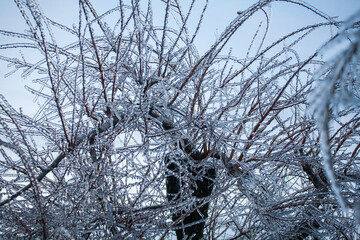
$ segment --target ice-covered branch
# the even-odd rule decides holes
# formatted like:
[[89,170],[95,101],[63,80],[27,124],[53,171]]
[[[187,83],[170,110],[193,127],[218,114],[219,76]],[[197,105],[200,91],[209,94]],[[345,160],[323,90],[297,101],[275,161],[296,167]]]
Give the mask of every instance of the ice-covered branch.
[[[56,168],[57,168],[59,164],[64,158],[70,154],[81,144],[87,139],[93,139],[98,135],[108,130],[112,127],[116,127],[120,120],[115,116],[111,119],[105,122],[97,129],[91,130],[87,135],[83,134],[77,137],[76,141],[73,145],[68,147],[67,150],[59,154],[50,165],[45,168],[44,169],[43,167],[41,172],[36,178],[36,180],[40,183],[45,176]],[[10,202],[15,199],[33,186],[33,182],[30,182],[19,190],[6,199],[0,202],[0,207]]]
[[[336,115],[342,107],[353,104],[358,105],[357,100],[349,103],[348,97],[352,95],[345,83],[353,66],[359,64],[360,35],[360,31],[356,30],[350,34],[352,39],[351,43],[347,49],[336,57],[330,64],[324,66],[315,77],[318,81],[318,85],[313,92],[309,99],[311,106],[311,110],[317,123],[320,134],[319,140],[321,152],[323,159],[324,168],[332,189],[340,205],[344,212],[348,212],[349,208],[347,201],[343,195],[336,179],[334,165],[334,160],[330,149],[329,122],[331,119],[331,112]],[[353,18],[351,21],[345,24],[345,26],[338,36],[338,38],[349,38],[348,27],[353,27]],[[325,75],[324,79],[321,78],[324,73]]]

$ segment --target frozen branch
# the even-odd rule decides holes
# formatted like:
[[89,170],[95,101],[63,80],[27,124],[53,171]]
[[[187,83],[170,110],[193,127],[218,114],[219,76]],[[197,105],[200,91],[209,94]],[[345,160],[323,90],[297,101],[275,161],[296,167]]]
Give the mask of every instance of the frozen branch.
[[[114,118],[107,121],[103,124],[97,129],[90,131],[87,135],[83,134],[79,136],[78,137],[73,145],[68,147],[67,151],[62,153],[58,155],[52,163],[47,167],[42,169],[41,173],[36,177],[37,181],[41,182],[44,177],[53,170],[58,167],[59,163],[69,154],[73,152],[76,148],[77,147],[87,139],[92,139],[96,137],[98,135],[108,130],[113,126],[115,127],[119,122],[119,120],[115,115]],[[0,202],[0,207],[5,205],[7,204],[18,197],[33,186],[33,182],[30,182],[30,183],[11,195],[10,197]]]

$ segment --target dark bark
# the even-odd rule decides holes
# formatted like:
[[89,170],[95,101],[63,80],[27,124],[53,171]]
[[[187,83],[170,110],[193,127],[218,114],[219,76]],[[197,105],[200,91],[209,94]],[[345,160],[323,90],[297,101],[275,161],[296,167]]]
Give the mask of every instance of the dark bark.
[[[190,196],[182,195],[182,192],[186,193],[185,188],[189,186],[191,194],[191,197],[195,198],[194,203],[190,210],[186,212],[181,206],[179,210],[175,208],[172,218],[175,224],[177,239],[180,240],[190,239],[194,240],[198,240],[202,239],[206,221],[208,214],[209,202],[205,198],[211,195],[213,189],[214,181],[216,177],[216,170],[213,168],[209,168],[199,167],[195,169],[188,164],[189,159],[179,158],[173,158],[166,155],[165,162],[167,170],[166,184],[168,201],[171,203],[177,203],[182,206],[181,202],[190,197]],[[189,172],[184,172],[180,170],[180,166],[184,169]],[[188,178],[188,184],[185,183],[184,178]]]
[[[307,160],[308,156],[307,157],[302,148],[301,147],[297,152],[295,152],[302,162],[302,170],[306,173],[309,180],[314,186],[319,194],[317,199],[321,199],[325,196],[323,193],[327,192],[328,183],[323,169],[317,168],[311,165],[311,161]],[[314,234],[321,226],[316,217],[313,219],[302,223],[293,231],[299,234],[295,237],[290,239],[301,240],[305,239],[309,236],[312,236],[314,240],[318,239]],[[321,204],[315,204],[311,206],[318,209]]]

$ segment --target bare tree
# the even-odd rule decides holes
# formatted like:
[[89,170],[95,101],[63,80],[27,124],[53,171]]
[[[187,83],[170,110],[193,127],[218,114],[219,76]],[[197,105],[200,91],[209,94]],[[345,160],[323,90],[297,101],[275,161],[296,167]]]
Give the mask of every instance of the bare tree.
[[[0,189],[0,237],[7,239],[22,238],[69,239],[175,239],[198,239],[354,239],[359,237],[359,114],[358,106],[334,111],[332,99],[338,89],[350,90],[351,103],[358,103],[358,83],[359,15],[345,23],[339,22],[300,0],[261,0],[242,12],[234,13],[234,18],[204,54],[198,53],[195,42],[209,3],[192,0],[185,7],[177,0],[119,2],[114,8],[100,15],[89,0],[79,0],[79,22],[71,28],[54,21],[43,12],[36,0],[14,0],[28,27],[24,34],[0,29],[0,35],[14,40],[0,45],[0,59],[10,64],[12,73],[23,71],[21,76],[34,79],[27,87],[41,105],[35,115],[28,115],[16,109],[2,95],[0,99]],[[269,8],[281,1],[318,16],[320,21],[281,36],[274,43],[267,43]],[[297,46],[315,31],[330,27],[337,29],[341,26],[339,33],[329,39],[328,45],[341,39],[350,44],[350,48],[333,61],[323,62],[318,53],[326,53],[326,49],[314,49],[310,56],[302,57]],[[235,56],[228,46],[244,24],[254,20],[253,14],[262,14],[266,26],[260,25],[241,56]],[[330,91],[318,91],[308,98],[315,80],[331,77]],[[56,40],[55,30],[67,35],[75,42],[64,46]],[[20,51],[18,56],[11,56],[13,48],[23,50],[27,53],[42,56],[37,60],[30,60]],[[309,98],[317,120],[322,127],[319,134],[314,120],[307,112]],[[162,24],[156,24],[155,14],[161,14]],[[156,13],[151,6],[156,3]]]

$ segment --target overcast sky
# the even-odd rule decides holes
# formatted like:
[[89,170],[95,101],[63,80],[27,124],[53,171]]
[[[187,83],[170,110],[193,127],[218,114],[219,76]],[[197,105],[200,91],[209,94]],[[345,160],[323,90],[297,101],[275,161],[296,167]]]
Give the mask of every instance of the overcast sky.
[[[209,6],[204,20],[202,29],[196,42],[199,52],[202,53],[216,40],[216,38],[228,24],[232,20],[237,16],[237,12],[245,9],[258,1],[252,0],[209,0]],[[303,10],[297,6],[281,2],[275,2],[271,7],[271,21],[269,34],[266,39],[267,43],[273,42],[283,35],[308,24],[322,21],[320,17],[307,11]],[[4,76],[9,70],[6,63],[0,60],[0,94],[4,95],[16,107],[23,106],[26,108],[26,102],[32,101],[33,97],[24,91],[24,85],[28,83],[31,79],[22,80],[20,76],[20,73],[6,78]],[[78,0],[39,0],[40,5],[47,16],[67,26],[76,25],[78,20]],[[312,5],[333,18],[339,16],[338,20],[343,20],[360,10],[360,0],[308,0]],[[23,32],[26,27],[23,19],[13,0],[1,0],[0,17],[0,29],[17,32]],[[239,57],[247,50],[247,47],[260,22],[264,20],[264,15],[260,11],[249,24],[245,24],[232,40],[229,45],[234,48],[233,54]],[[310,41],[303,44],[321,46],[331,34],[332,29],[328,28],[312,37]],[[113,7],[118,4],[118,0],[93,0],[91,1],[100,14]],[[72,41],[59,35],[57,40],[59,45],[64,46]],[[157,0],[154,0],[154,18],[159,17],[160,20],[163,16],[156,10],[158,9]],[[203,0],[197,0],[199,10],[205,1]],[[0,45],[8,40],[0,35]],[[302,50],[303,54],[308,54],[305,46]],[[181,2],[189,3],[189,0],[185,0]],[[25,108],[25,112],[29,112]]]

